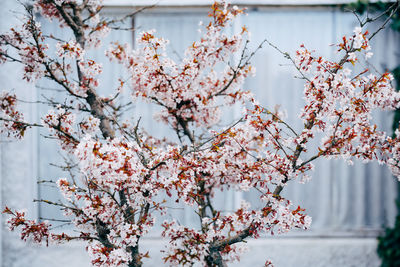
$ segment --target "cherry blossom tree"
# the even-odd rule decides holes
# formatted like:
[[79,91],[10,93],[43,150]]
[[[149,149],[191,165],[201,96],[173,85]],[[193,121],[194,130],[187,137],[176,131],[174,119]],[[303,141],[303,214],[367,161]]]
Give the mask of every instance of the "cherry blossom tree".
[[[182,60],[175,62],[165,53],[169,42],[152,31],[139,33],[135,50],[127,44],[111,43],[105,53],[109,60],[121,64],[129,74],[129,80],[119,79],[119,85],[108,98],[98,93],[99,78],[102,74],[102,64],[89,56],[88,51],[101,48],[103,38],[112,30],[117,30],[123,21],[132,17],[135,12],[118,20],[101,17],[101,0],[35,0],[32,6],[26,5],[22,26],[0,35],[0,63],[19,64],[23,69],[23,80],[34,83],[45,78],[56,84],[65,100],[60,102],[49,96],[44,101],[33,104],[50,106],[50,110],[37,122],[26,121],[18,108],[19,98],[8,90],[0,96],[0,120],[2,133],[10,138],[23,138],[25,131],[35,127],[47,127],[49,136],[58,140],[60,149],[78,164],[70,166],[71,176],[58,179],[56,185],[65,198],[62,202],[40,199],[35,201],[60,207],[66,219],[73,223],[75,235],[53,231],[48,221],[29,220],[23,212],[6,207],[3,212],[10,215],[8,223],[11,230],[19,229],[22,239],[45,244],[83,240],[94,266],[142,266],[142,259],[150,255],[139,249],[140,240],[152,231],[157,219],[170,211],[166,201],[175,201],[191,208],[199,217],[198,225],[183,225],[174,219],[162,222],[162,235],[169,243],[164,253],[165,262],[174,266],[200,263],[206,266],[226,266],[227,262],[239,259],[240,253],[245,252],[243,241],[265,234],[281,234],[296,228],[308,229],[312,221],[303,209],[279,195],[291,181],[306,182],[314,160],[340,158],[350,163],[354,160],[373,161],[386,165],[396,177],[400,177],[400,130],[394,138],[380,130],[372,121],[375,110],[393,110],[399,107],[400,94],[393,89],[391,73],[375,74],[366,69],[360,72],[355,71],[360,58],[372,56],[369,40],[378,32],[370,34],[364,29],[365,21],[337,45],[338,61],[330,61],[301,46],[294,56],[280,52],[290,61],[304,80],[304,94],[305,104],[300,116],[304,127],[299,131],[286,123],[282,112],[262,107],[251,92],[243,89],[243,81],[256,72],[250,61],[256,52],[248,49],[249,33],[246,27],[234,34],[227,34],[226,29],[245,11],[224,2],[214,3],[209,14],[210,21],[201,26],[201,38],[188,47]],[[154,120],[170,128],[177,138],[160,139],[148,134],[140,126],[140,119],[129,112],[129,106],[140,100],[157,105],[161,108]],[[256,208],[245,202],[236,210],[229,212],[217,209],[214,204],[215,196],[227,190],[247,191],[252,188],[259,191],[261,208]],[[72,33],[70,40],[43,31],[37,18],[38,14]],[[242,116],[223,128],[218,126],[224,111],[223,106],[242,105]],[[129,92],[132,102],[122,104],[122,91]],[[397,1],[388,12],[395,12],[399,6]],[[321,142],[317,148],[309,144],[314,140]]]

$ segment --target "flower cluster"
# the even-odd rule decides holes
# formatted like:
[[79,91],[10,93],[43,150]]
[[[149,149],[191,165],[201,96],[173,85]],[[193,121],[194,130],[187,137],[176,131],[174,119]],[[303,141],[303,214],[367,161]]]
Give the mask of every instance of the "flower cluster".
[[[124,254],[125,259],[130,259],[129,253],[122,248],[135,247],[140,237],[146,235],[151,229],[155,222],[155,217],[148,210],[163,212],[162,199],[156,201],[159,190],[166,188],[166,182],[171,178],[161,175],[166,170],[155,166],[161,166],[160,162],[167,158],[168,154],[156,149],[152,149],[147,145],[140,147],[137,143],[125,142],[116,138],[104,143],[93,140],[88,136],[80,142],[75,151],[75,155],[79,161],[80,169],[85,180],[86,186],[91,189],[91,193],[79,191],[66,180],[60,180],[58,184],[66,199],[85,200],[81,205],[82,214],[78,215],[77,226],[86,220],[92,222],[98,220],[107,225],[110,230],[107,234],[108,241],[111,245],[111,249],[98,242],[91,243],[89,250],[94,258],[93,262],[102,266],[109,264],[117,266],[117,262],[123,259],[118,257],[111,259],[116,255]],[[106,257],[106,261],[100,260],[104,255],[105,250],[110,255]],[[124,195],[114,196],[111,192],[124,192]],[[145,159],[151,156],[151,160]]]
[[17,138],[22,138],[27,127],[28,127],[25,122],[22,113],[16,109],[17,100],[15,94],[11,94],[7,92],[2,92],[0,96],[0,114],[3,119],[1,122],[1,128],[0,132],[4,132],[9,136],[13,136]]
[[54,135],[60,142],[63,149],[68,151],[76,147],[77,142],[74,136],[76,132],[75,128],[74,128],[76,120],[76,114],[66,110],[59,105],[56,109],[52,109],[46,114],[42,120],[43,124],[49,129],[51,135]]
[[60,22],[60,26],[64,27],[69,25],[65,20],[66,16],[64,15],[66,14],[65,9],[87,9],[91,13],[96,13],[92,15],[94,16],[97,12],[96,11],[100,9],[102,4],[103,0],[91,0],[87,1],[73,0],[36,0],[33,5],[36,11],[49,20],[56,19]]
[[72,41],[61,43],[63,42],[59,42],[56,44],[57,52],[56,52],[58,57],[63,59],[66,58],[73,59],[77,59],[78,61],[82,61],[84,57],[85,51],[83,50],[82,49],[81,45],[74,40],[70,40]]
[[[306,126],[304,131],[297,137],[297,142],[304,147],[309,140],[314,138],[316,132],[323,132],[318,155],[328,157],[340,157],[351,163],[352,158],[360,159],[365,162],[376,160],[381,163],[393,162],[396,155],[394,147],[388,146],[391,139],[373,123],[373,111],[392,111],[400,106],[400,94],[392,86],[393,76],[387,72],[380,75],[375,75],[366,70],[352,76],[352,71],[343,65],[347,62],[354,64],[358,61],[355,53],[368,54],[370,49],[367,36],[368,32],[363,33],[357,28],[354,35],[348,39],[344,37],[342,42],[338,47],[345,52],[343,59],[339,64],[314,55],[302,46],[302,51],[297,53],[295,61],[298,68],[307,80],[304,89],[304,96],[306,103],[300,116]],[[309,74],[304,73],[306,69]]]
[[82,131],[84,134],[95,135],[99,130],[100,121],[99,119],[94,117],[91,114],[86,120],[82,121],[79,125],[82,130]]
[[243,39],[247,31],[243,31],[230,37],[223,30],[232,18],[243,12],[237,9],[228,10],[226,4],[223,10],[214,4],[211,16],[215,19],[207,25],[202,38],[198,42],[194,42],[185,52],[186,56],[179,65],[166,56],[165,51],[168,41],[162,38],[157,38],[154,31],[142,32],[136,41],[141,47],[132,51],[126,46],[115,43],[107,52],[108,57],[121,63],[129,70],[133,86],[133,94],[134,98],[139,96],[151,102],[154,102],[164,108],[158,116],[161,120],[169,123],[174,128],[185,128],[187,124],[191,122],[200,127],[210,127],[220,120],[220,112],[217,102],[217,96],[223,96],[225,104],[229,105],[239,100],[244,100],[250,97],[250,92],[241,91],[240,87],[246,77],[253,74],[254,70],[246,59],[242,59],[235,68],[227,66],[223,71],[217,71],[221,64],[225,64],[225,60],[240,50],[243,46]]
[[6,46],[13,47],[19,56],[18,60],[14,55],[4,52],[0,52],[1,57],[0,62],[7,60],[20,62],[24,67],[23,78],[29,82],[33,82],[41,78],[46,74],[46,70],[43,65],[47,60],[47,53],[49,46],[44,41],[45,39],[41,32],[41,25],[31,17],[27,17],[26,20],[19,29],[12,28],[9,33],[0,35],[0,51],[2,46]]
[[[266,232],[272,234],[276,233],[281,234],[287,232],[294,228],[298,228],[309,229],[311,222],[311,218],[303,213],[301,208],[291,209],[291,202],[282,198],[277,198],[267,193],[262,199],[267,205],[262,209],[257,211],[251,210],[248,203],[243,202],[240,208],[233,213],[229,213],[225,215],[218,213],[213,218],[205,217],[202,221],[202,230],[198,230],[180,225],[175,221],[169,222],[165,221],[162,226],[164,227],[163,236],[168,237],[170,239],[164,260],[174,265],[190,266],[196,262],[201,262],[206,264],[208,255],[213,249],[214,244],[241,234],[246,231],[249,231],[253,237],[257,238],[261,233]],[[220,252],[225,261],[234,261],[240,259],[240,254],[246,251],[246,247],[236,244],[225,244]]]
[[105,37],[107,37],[111,30],[109,27],[107,22],[103,20],[101,20],[99,14],[93,15],[88,23],[92,26],[88,27],[92,30],[88,33],[87,42],[88,46],[91,47],[98,48],[101,44]]
[[10,230],[12,231],[16,228],[21,227],[21,232],[20,236],[23,241],[31,240],[37,243],[41,243],[41,242],[45,241],[48,246],[48,244],[50,235],[48,222],[37,222],[34,220],[27,220],[25,217],[25,212],[21,211],[12,211],[10,208],[6,207],[4,208],[3,213],[11,215],[7,222]]

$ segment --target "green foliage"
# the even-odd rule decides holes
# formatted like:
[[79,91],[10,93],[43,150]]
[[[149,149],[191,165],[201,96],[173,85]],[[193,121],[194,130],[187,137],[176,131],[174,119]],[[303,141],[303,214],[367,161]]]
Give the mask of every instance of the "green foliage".
[[368,11],[368,12],[372,13],[378,11],[385,11],[390,5],[390,3],[384,3],[381,1],[380,1],[373,3],[369,3],[369,1],[367,0],[358,0],[357,2],[349,4],[349,7],[356,11],[357,13],[362,14]]
[[379,237],[378,240],[379,241],[377,251],[379,256],[382,260],[381,267],[396,267],[400,266],[400,217],[398,214],[394,228],[387,228],[383,236]]
[[[378,14],[386,11],[390,9],[395,3],[391,2],[384,2],[380,1],[372,3],[371,2],[370,4],[368,0],[358,0],[357,2],[349,4],[347,8],[355,11],[359,14],[362,15],[367,13],[368,14]],[[396,31],[400,31],[400,10],[398,10],[392,17],[390,23],[391,28]],[[389,13],[385,15],[389,15],[390,11]]]

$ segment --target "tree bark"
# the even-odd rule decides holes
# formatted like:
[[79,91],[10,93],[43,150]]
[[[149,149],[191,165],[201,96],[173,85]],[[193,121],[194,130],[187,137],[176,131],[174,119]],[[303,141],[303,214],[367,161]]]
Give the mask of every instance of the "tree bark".
[[140,257],[139,250],[139,246],[137,242],[136,246],[132,247],[130,247],[131,251],[132,260],[129,262],[128,267],[141,267],[142,265],[142,263]]
[[221,255],[220,251],[214,248],[210,248],[210,252],[209,253],[207,257],[206,255],[206,262],[208,267],[227,267],[227,265],[224,261]]

